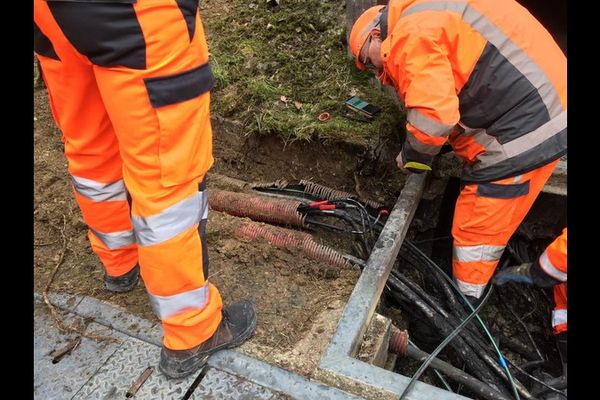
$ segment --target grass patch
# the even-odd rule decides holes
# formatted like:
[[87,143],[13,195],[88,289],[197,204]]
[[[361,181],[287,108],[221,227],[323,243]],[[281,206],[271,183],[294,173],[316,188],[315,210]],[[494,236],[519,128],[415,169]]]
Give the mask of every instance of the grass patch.
[[[271,8],[264,1],[254,0],[208,0],[201,3],[201,13],[206,30],[211,56],[211,63],[217,82],[213,95],[213,112],[222,116],[236,119],[244,123],[249,134],[277,134],[287,141],[312,139],[339,140],[362,143],[374,136],[392,134],[401,128],[404,116],[392,99],[368,82],[372,74],[359,72],[346,54],[345,39],[345,10],[343,2],[327,0],[285,0],[279,8]],[[370,123],[361,122],[344,117],[348,113],[343,102],[353,94],[382,108],[382,112]],[[317,116],[326,110],[332,117],[328,122],[319,122]]]

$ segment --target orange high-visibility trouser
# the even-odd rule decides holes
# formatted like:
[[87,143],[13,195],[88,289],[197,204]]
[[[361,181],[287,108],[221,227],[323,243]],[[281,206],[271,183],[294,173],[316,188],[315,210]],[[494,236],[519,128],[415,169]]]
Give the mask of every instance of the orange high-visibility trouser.
[[491,182],[465,185],[457,200],[452,229],[453,243],[453,273],[459,287],[464,294],[480,298],[496,267],[510,238],[525,217],[558,162],[556,160],[548,164],[518,176]]
[[109,276],[119,276],[129,271],[139,262],[142,276],[153,307],[164,326],[164,346],[174,350],[189,349],[205,341],[215,332],[221,320],[222,301],[218,290],[206,280],[208,261],[204,235],[208,206],[204,183],[205,174],[212,164],[212,135],[209,111],[210,93],[214,81],[208,62],[208,50],[196,0],[122,0],[118,2],[97,2],[34,0],[35,51],[41,65],[53,115],[61,131],[76,199],[90,229],[89,236],[92,247],[103,263]]
[[555,307],[553,311],[552,318],[552,322],[553,330],[554,334],[558,334],[562,332],[567,331],[567,282],[565,282],[555,286],[553,290],[554,294]]
[[567,330],[567,234],[567,228],[564,228],[560,236],[555,239],[545,250],[538,259],[537,265],[548,275],[562,282],[554,287],[554,296],[555,306],[552,316],[552,324],[555,335]]

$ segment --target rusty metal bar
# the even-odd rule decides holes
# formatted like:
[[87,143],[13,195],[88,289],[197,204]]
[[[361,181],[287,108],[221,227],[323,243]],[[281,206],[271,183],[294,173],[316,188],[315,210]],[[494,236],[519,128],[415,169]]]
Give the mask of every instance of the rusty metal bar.
[[134,396],[140,388],[152,373],[154,371],[154,367],[150,366],[149,365],[142,373],[132,384],[130,388],[127,390],[126,394],[126,398],[130,398]]

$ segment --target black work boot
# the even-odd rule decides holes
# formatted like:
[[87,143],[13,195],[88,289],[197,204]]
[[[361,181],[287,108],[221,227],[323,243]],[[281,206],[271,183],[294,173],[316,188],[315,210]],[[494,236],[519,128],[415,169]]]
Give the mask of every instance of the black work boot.
[[120,293],[130,291],[134,289],[139,279],[139,265],[135,264],[137,265],[130,271],[125,274],[116,277],[110,276],[105,273],[104,278],[105,286],[108,291]]
[[213,335],[207,340],[194,348],[186,350],[170,350],[163,345],[160,358],[159,370],[169,378],[181,378],[190,374],[205,365],[210,355],[220,350],[231,348],[238,346],[251,336],[256,327],[256,314],[253,306],[250,300],[245,299],[229,306],[223,309],[223,314],[221,323]]

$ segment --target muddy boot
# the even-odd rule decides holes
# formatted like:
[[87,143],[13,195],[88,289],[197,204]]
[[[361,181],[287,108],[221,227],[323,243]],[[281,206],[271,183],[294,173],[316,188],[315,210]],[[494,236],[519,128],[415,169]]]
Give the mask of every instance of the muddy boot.
[[104,276],[104,280],[106,289],[110,291],[119,293],[126,292],[130,291],[134,289],[139,279],[139,265],[135,264],[137,265],[130,271],[123,275],[114,277],[106,274]]
[[159,370],[169,378],[181,378],[186,376],[197,370],[205,365],[210,355],[220,350],[236,347],[242,343],[251,336],[256,327],[256,314],[253,306],[250,300],[242,300],[223,309],[223,315],[221,323],[213,335],[207,340],[196,347],[188,350],[170,350],[163,346],[160,357]]

